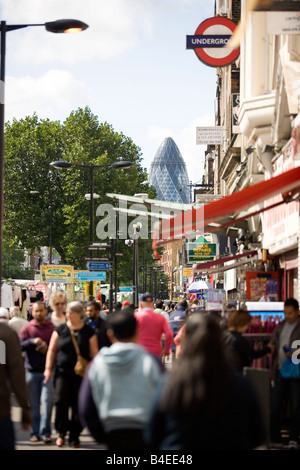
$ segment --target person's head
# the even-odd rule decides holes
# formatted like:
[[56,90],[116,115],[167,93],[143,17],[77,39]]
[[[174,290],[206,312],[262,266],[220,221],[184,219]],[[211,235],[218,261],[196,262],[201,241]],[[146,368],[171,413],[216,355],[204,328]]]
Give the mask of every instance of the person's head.
[[198,299],[194,299],[191,304],[191,306],[190,304],[191,308],[194,308],[199,305],[199,303]]
[[49,304],[52,310],[58,313],[62,313],[65,311],[67,298],[65,292],[61,291],[57,291],[52,293],[50,297]]
[[124,300],[122,304],[122,309],[126,308],[125,307],[130,305],[129,301],[128,300]]
[[297,300],[293,298],[290,298],[285,301],[284,305],[284,309],[285,319],[287,323],[293,323],[298,320],[299,314],[299,304]]
[[182,347],[182,353],[173,366],[168,379],[161,404],[161,408],[165,410],[169,410],[182,415],[189,421],[195,419],[195,410],[203,405],[203,412],[209,415],[217,413],[226,399],[226,393],[230,387],[231,370],[224,353],[223,334],[218,324],[210,315],[201,313],[195,313],[188,318],[185,328],[185,335]]
[[251,315],[245,310],[235,310],[231,315],[228,321],[228,329],[231,330],[241,333],[245,333],[247,330],[251,321]]
[[117,302],[113,304],[113,311],[116,312],[122,309],[122,304],[121,302]]
[[100,304],[96,301],[89,301],[85,309],[85,312],[88,318],[92,320],[97,320],[95,319],[99,318],[101,308]]
[[163,300],[159,299],[158,298],[155,302],[155,307],[158,309],[163,309],[164,304]]
[[37,301],[32,304],[32,315],[33,319],[37,321],[39,323],[44,323],[46,319],[46,317],[48,313],[45,302],[41,301]]
[[9,319],[9,312],[6,308],[2,307],[0,309],[0,322],[7,323]]
[[137,342],[137,321],[134,315],[134,311],[129,305],[127,307],[119,311],[112,314],[107,320],[107,335],[109,339],[112,343],[119,342]]
[[16,317],[20,317],[21,312],[20,311],[19,307],[14,306],[16,307],[11,307],[9,311],[9,317],[11,318]]
[[139,307],[140,309],[144,309],[148,308],[152,309],[154,308],[153,299],[152,295],[149,293],[144,293],[143,295],[142,293],[139,303]]
[[183,299],[184,300],[179,301],[177,305],[177,308],[186,310],[188,308],[188,304],[187,300]]
[[68,321],[69,321],[73,324],[77,324],[81,322],[84,316],[84,306],[81,302],[77,301],[74,301],[67,304],[66,315]]
[[205,312],[203,308],[197,305],[192,304],[190,308],[187,311],[187,313],[189,316],[195,313],[200,313],[201,311],[204,315]]

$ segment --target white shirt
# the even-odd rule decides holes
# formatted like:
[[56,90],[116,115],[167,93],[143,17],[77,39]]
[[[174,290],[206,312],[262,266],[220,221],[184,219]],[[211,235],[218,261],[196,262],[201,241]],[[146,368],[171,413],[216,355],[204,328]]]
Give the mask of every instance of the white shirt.
[[13,298],[12,288],[10,285],[3,283],[1,287],[1,307],[3,307],[8,309],[15,306]]
[[51,321],[54,325],[56,327],[60,326],[62,324],[66,323],[66,318],[64,314],[61,318],[58,318],[54,312],[52,312],[51,317]]
[[17,334],[19,336],[21,329],[28,323],[25,319],[18,317],[12,317],[14,318],[10,319],[8,323],[9,325]]

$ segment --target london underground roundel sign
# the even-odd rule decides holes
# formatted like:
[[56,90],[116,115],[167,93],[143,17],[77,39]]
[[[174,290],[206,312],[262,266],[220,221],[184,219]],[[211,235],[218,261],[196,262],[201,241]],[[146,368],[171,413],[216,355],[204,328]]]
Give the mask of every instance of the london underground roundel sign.
[[240,52],[240,48],[234,49],[226,47],[227,44],[237,25],[230,19],[223,17],[213,17],[207,19],[200,24],[196,30],[195,35],[185,37],[187,40],[186,49],[193,49],[200,60],[207,65],[214,67],[220,67],[228,65],[237,59]]

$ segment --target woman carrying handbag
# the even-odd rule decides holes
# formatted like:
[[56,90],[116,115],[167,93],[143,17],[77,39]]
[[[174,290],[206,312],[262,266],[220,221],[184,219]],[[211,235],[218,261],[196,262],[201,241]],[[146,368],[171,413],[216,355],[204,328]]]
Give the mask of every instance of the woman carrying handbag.
[[[80,421],[79,421],[77,408],[78,394],[85,368],[89,361],[98,354],[98,347],[97,338],[92,328],[83,322],[84,310],[83,305],[79,302],[72,302],[68,304],[66,312],[66,323],[61,325],[56,328],[52,335],[49,346],[46,359],[45,376],[45,382],[54,379],[56,413],[55,420],[55,427],[58,434],[56,445],[60,448],[65,442],[65,436],[69,430],[69,443],[72,448],[77,448],[80,444],[79,438],[82,428]],[[71,419],[69,421],[69,407],[72,411]]]

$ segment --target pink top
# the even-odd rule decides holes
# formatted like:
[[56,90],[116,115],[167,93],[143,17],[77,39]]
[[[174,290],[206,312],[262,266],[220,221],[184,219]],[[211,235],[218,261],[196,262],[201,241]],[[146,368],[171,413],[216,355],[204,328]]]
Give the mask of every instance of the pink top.
[[163,354],[162,347],[162,334],[165,333],[165,346],[164,351],[167,356],[169,354],[173,339],[173,333],[166,319],[161,313],[157,313],[150,309],[144,309],[135,311],[135,315],[138,322],[138,343],[150,353],[159,357]]

